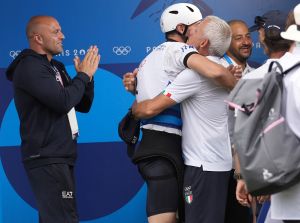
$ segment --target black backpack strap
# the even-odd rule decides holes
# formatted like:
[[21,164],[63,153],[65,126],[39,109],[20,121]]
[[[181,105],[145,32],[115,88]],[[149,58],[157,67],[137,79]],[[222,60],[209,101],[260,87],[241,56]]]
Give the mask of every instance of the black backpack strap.
[[294,69],[300,65],[300,62],[297,63],[290,68],[284,71],[283,74],[284,75],[285,75],[290,72],[290,71]]
[[[272,71],[274,67],[276,68],[274,69],[277,69],[277,67],[280,71],[280,73],[283,73],[283,69],[281,65],[278,61],[272,61],[269,66],[268,71],[269,72],[271,72]],[[274,65],[275,63],[276,67],[274,66]]]

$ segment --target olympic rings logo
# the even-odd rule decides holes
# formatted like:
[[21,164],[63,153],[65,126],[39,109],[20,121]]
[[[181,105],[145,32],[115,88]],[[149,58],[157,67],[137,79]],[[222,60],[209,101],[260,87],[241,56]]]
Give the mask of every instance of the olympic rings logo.
[[121,55],[128,55],[131,51],[131,47],[129,46],[115,46],[114,48],[113,46],[113,51],[116,55],[120,56]]
[[13,50],[9,52],[9,56],[13,58],[14,60],[16,58],[21,51],[22,50],[17,50],[15,51]]

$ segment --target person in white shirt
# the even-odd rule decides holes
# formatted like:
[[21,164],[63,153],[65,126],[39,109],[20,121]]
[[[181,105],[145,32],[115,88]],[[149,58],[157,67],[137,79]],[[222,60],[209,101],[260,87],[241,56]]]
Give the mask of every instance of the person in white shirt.
[[[147,118],[155,116],[164,110],[180,102],[183,122],[182,133],[182,147],[185,166],[184,180],[185,218],[185,223],[223,223],[224,219],[227,191],[229,176],[232,165],[232,160],[230,142],[228,131],[227,114],[227,110],[224,101],[228,94],[228,91],[220,86],[215,84],[212,80],[200,75],[194,71],[189,69],[185,69],[166,88],[163,93],[152,99],[143,101],[133,106],[133,114],[138,118]],[[229,46],[231,38],[231,33],[230,28],[226,22],[214,16],[207,16],[199,25],[196,29],[190,32],[190,39],[195,45],[198,41],[199,51],[202,55],[211,55],[210,59],[220,63],[220,58],[225,53]]]
[[[227,88],[232,88],[235,84],[235,79],[229,71],[220,65],[215,63],[200,55],[195,48],[184,43],[188,38],[192,37],[193,32],[201,22],[202,17],[201,13],[197,7],[188,3],[177,3],[166,8],[161,17],[161,29],[166,36],[167,42],[161,44],[142,61],[137,72],[124,74],[124,84],[127,89],[136,93],[136,101],[140,101],[152,98],[159,94],[179,73],[187,67],[196,70],[205,76],[212,79]],[[183,164],[181,150],[181,128],[182,124],[179,106],[175,106],[168,109],[161,114],[150,119],[141,119],[143,136],[140,143],[132,158],[133,162],[138,165],[139,171],[146,182],[148,191],[147,198],[147,214],[149,222],[159,222],[176,223],[176,209],[179,213],[179,218],[182,217],[184,203],[181,194],[182,190],[183,172]],[[136,89],[132,88],[132,84],[130,79],[136,74],[137,81],[137,85]],[[129,84],[126,83],[129,76]]]
[[[227,22],[231,29],[232,33],[232,37],[230,47],[221,59],[222,65],[226,67],[232,65],[236,65],[240,66],[241,70],[240,78],[254,69],[246,62],[251,55],[252,51],[252,44],[253,44],[250,32],[248,27],[246,23],[242,20],[233,19]],[[225,223],[241,223],[239,222],[247,223],[251,223],[251,218],[250,209],[241,205],[237,202],[235,192],[237,183],[233,176],[234,176],[234,162],[231,172],[228,189],[228,193],[225,218]],[[230,137],[233,138],[233,134],[234,116],[229,114],[229,125]],[[233,154],[235,153],[233,149]],[[231,140],[231,144],[233,141]]]
[[[267,12],[262,16],[257,16],[255,19],[255,25],[249,29],[253,30],[257,30],[259,33],[259,40],[263,47],[265,53],[269,58],[263,65],[251,72],[250,72],[241,79],[262,79],[268,71],[269,66],[272,61],[279,61],[288,54],[285,53],[289,50],[292,43],[291,41],[284,39],[280,37],[280,32],[285,31],[285,26],[287,14],[281,11],[277,10],[272,10]],[[249,200],[249,195],[251,201],[252,197],[248,194],[245,183],[243,179],[239,179],[237,182],[237,186],[236,190],[237,200],[243,205],[250,205]],[[240,175],[238,158],[239,157],[235,156],[236,169],[236,173]],[[263,196],[258,198],[258,200],[261,204],[267,197]],[[284,69],[288,68],[286,65],[282,64]]]
[[[283,191],[278,193],[271,196],[271,217],[274,219],[278,219],[283,220],[284,223],[300,223],[300,183],[299,183]],[[300,123],[299,119],[300,115],[300,104],[299,99],[300,93],[300,66],[289,73],[284,79],[284,90],[286,93],[286,116],[287,122],[295,134],[300,138]],[[288,52],[280,59],[278,61],[284,68],[288,68],[300,61],[300,3],[294,8],[294,12],[295,24],[289,26],[286,32],[281,32],[281,36],[285,39],[295,41]]]
[[222,64],[227,67],[227,66],[232,65],[237,65],[241,66],[242,72],[243,70],[242,75],[244,75],[253,70],[255,69],[247,63],[248,58],[251,56],[252,50],[252,44],[253,44],[251,36],[249,29],[247,25],[244,21],[240,20],[231,20],[227,22],[229,25],[231,29],[232,33],[232,38],[230,46],[228,50],[224,55],[222,58]]

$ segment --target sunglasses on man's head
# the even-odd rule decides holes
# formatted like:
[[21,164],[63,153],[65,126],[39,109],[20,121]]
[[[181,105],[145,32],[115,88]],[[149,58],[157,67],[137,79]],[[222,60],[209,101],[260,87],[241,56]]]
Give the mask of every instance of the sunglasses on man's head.
[[266,18],[265,17],[257,16],[255,18],[255,24],[260,27],[264,27],[265,25],[265,20]]

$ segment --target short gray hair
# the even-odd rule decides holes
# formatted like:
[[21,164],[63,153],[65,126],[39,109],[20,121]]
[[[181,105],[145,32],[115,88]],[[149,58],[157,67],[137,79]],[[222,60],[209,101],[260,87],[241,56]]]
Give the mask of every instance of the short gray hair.
[[204,19],[209,21],[208,22],[204,29],[204,33],[205,37],[209,40],[209,46],[208,51],[210,56],[216,56],[221,57],[225,54],[229,47],[231,42],[231,38],[232,34],[230,26],[223,20],[218,17],[214,16],[208,16]]

